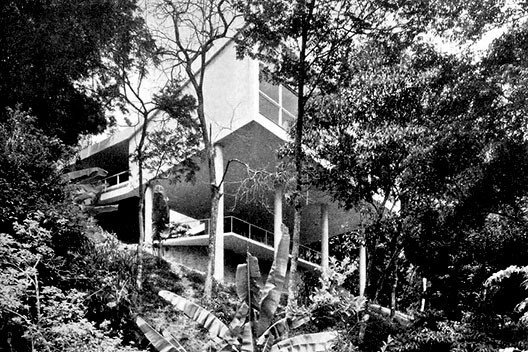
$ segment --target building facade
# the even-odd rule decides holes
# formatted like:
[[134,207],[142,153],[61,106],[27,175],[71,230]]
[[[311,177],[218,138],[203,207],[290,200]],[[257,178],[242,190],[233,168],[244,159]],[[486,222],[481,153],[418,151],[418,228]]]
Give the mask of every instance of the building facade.
[[[261,63],[250,58],[236,59],[234,41],[227,41],[210,56],[205,73],[205,109],[215,153],[216,175],[221,178],[225,173],[218,215],[215,274],[217,280],[232,280],[237,264],[244,261],[247,250],[261,259],[265,266],[273,260],[274,249],[280,238],[280,226],[283,222],[292,230],[293,210],[286,201],[282,185],[277,184],[272,188],[263,189],[259,195],[240,193],[240,188],[250,177],[248,170],[273,173],[279,164],[277,151],[289,138],[287,130],[295,122],[297,98],[288,87],[272,84],[260,78]],[[124,130],[100,142],[84,148],[79,155],[79,167],[100,167],[111,175],[103,180],[105,187],[99,198],[100,205],[118,205],[116,212],[101,215],[99,219],[102,225],[117,233],[120,239],[129,242],[137,241],[138,225],[137,214],[139,181],[147,185],[145,196],[145,238],[147,246],[161,246],[163,255],[167,258],[203,271],[207,262],[207,249],[210,212],[210,184],[206,162],[198,161],[200,167],[193,182],[172,183],[164,180],[151,181],[155,175],[145,170],[143,180],[139,180],[137,163],[131,159],[140,138],[139,127]],[[313,189],[307,195],[307,202],[302,216],[300,267],[306,270],[328,267],[329,250],[328,237],[355,230],[358,220],[357,213],[343,211],[322,192]],[[154,225],[156,192],[161,189],[168,200],[171,222],[184,226],[184,235],[173,238],[155,237]],[[159,126],[154,117],[147,128]]]

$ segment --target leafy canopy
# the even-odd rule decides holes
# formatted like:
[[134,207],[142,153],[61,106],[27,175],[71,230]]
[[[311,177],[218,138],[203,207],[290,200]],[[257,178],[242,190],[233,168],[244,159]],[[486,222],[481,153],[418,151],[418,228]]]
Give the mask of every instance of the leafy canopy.
[[38,126],[49,135],[57,136],[68,144],[74,144],[80,134],[103,132],[108,123],[105,117],[105,109],[111,101],[114,91],[113,83],[104,77],[108,62],[117,61],[126,68],[130,63],[127,58],[134,52],[134,42],[145,36],[142,19],[136,15],[137,7],[135,0],[79,0],[74,2],[65,0],[8,0],[0,2],[0,120],[7,121],[6,107],[14,108],[18,103],[23,111],[31,110],[37,121]]

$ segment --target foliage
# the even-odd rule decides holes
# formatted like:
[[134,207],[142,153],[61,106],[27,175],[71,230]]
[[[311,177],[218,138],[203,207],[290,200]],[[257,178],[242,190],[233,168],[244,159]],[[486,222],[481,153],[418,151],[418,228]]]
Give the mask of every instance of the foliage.
[[[82,250],[86,243],[82,241],[76,245],[58,246],[56,244],[63,234],[76,231],[75,224],[69,225],[66,215],[57,220],[48,214],[37,212],[21,223],[15,223],[13,234],[1,234],[0,255],[1,278],[3,285],[2,290],[4,294],[0,300],[0,330],[4,336],[11,336],[2,345],[18,351],[33,349],[50,351],[61,350],[75,350],[84,345],[95,347],[99,344],[114,345],[119,341],[107,338],[102,330],[98,329],[85,319],[86,308],[85,304],[88,294],[75,288],[86,289],[86,283],[78,276],[81,272],[74,270],[75,254],[87,254]],[[68,248],[67,252],[62,252],[62,248]]]
[[[417,3],[412,1],[403,1],[396,4],[388,2],[352,1],[345,0],[331,1],[298,1],[288,2],[272,0],[260,0],[241,5],[247,25],[238,40],[240,55],[247,54],[265,63],[266,78],[293,88],[298,98],[296,122],[292,132],[294,140],[289,149],[295,166],[295,190],[291,197],[294,210],[293,249],[292,273],[297,271],[302,203],[301,194],[306,190],[309,183],[310,166],[306,164],[308,159],[304,153],[303,143],[313,137],[308,134],[310,128],[305,126],[315,105],[313,101],[319,95],[333,90],[339,97],[341,93],[338,87],[343,86],[342,78],[353,74],[348,64],[353,60],[357,43],[377,39],[405,43],[413,40],[415,36],[433,22],[434,2]],[[289,297],[291,306],[297,293],[294,280],[289,285]],[[320,115],[325,115],[325,104],[320,104],[317,109]],[[340,191],[346,192],[345,187]]]
[[[518,117],[504,103],[505,85],[495,84],[495,77],[486,73],[487,64],[473,63],[467,59],[437,53],[431,46],[419,41],[412,45],[384,38],[359,43],[353,48],[348,73],[336,87],[336,94],[330,90],[318,96],[309,109],[306,144],[315,160],[324,161],[314,166],[312,182],[330,192],[344,207],[352,208],[362,201],[371,203],[377,214],[365,230],[371,263],[370,295],[386,292],[380,298],[387,297],[388,276],[404,278],[396,272],[409,262],[419,267],[420,273],[433,280],[433,290],[438,290],[431,303],[457,314],[456,304],[472,301],[471,294],[485,278],[480,271],[490,270],[484,265],[472,266],[476,255],[488,264],[495,259],[480,257],[481,249],[489,250],[486,242],[477,240],[495,229],[490,226],[496,214],[521,234],[525,224],[522,214],[522,200],[527,184],[518,172],[526,167],[526,143],[519,135]],[[477,270],[473,273],[462,272],[458,268]],[[507,242],[515,237],[500,236]],[[391,208],[399,212],[388,212],[385,208]],[[465,283],[462,276],[470,279]]]
[[0,185],[1,189],[0,198],[2,205],[0,209],[0,232],[8,232],[13,221],[22,221],[27,214],[43,208],[51,202],[58,202],[64,197],[59,182],[59,160],[67,154],[67,150],[57,138],[47,136],[40,130],[35,127],[35,119],[22,111],[9,109],[5,112],[7,116],[0,124]]
[[339,263],[332,257],[329,271],[327,275],[321,275],[319,285],[315,288],[313,293],[310,298],[311,303],[309,307],[313,321],[314,326],[320,329],[326,327],[334,326],[339,330],[351,330],[360,320],[360,312],[366,309],[366,301],[365,297],[353,296],[348,290],[343,287],[346,281],[353,273],[357,272],[357,264],[353,262],[348,257]]
[[[108,123],[105,117],[105,111],[114,96],[114,85],[106,78],[108,62],[117,61],[126,68],[129,64],[128,57],[134,50],[134,42],[143,39],[143,19],[136,14],[138,9],[135,0],[79,0],[74,3],[64,0],[42,1],[22,1],[9,0],[1,2],[0,11],[2,19],[0,27],[0,60],[3,64],[0,70],[0,120],[5,123],[9,118],[5,108],[14,108],[20,103],[22,111],[30,111],[36,118],[37,125],[49,136],[56,136],[69,145],[75,144],[80,134],[102,132]],[[94,77],[92,83],[86,82]]]
[[[513,265],[505,269],[499,271],[490,276],[485,282],[485,286],[490,289],[499,290],[503,286],[503,282],[515,275],[520,275],[525,280],[521,283],[525,294],[528,289],[528,266],[522,267]],[[519,318],[520,322],[528,326],[528,296],[521,301],[521,302],[516,305],[515,310],[523,315]]]
[[[424,320],[422,324],[416,326],[409,331],[405,331],[395,335],[387,344],[386,351],[475,351],[497,351],[502,347],[510,346],[515,343],[503,341],[500,335],[494,336],[488,332],[476,328],[470,320],[457,321],[453,321],[436,318],[432,315]],[[518,347],[523,348],[522,343]]]
[[[160,291],[160,296],[167,300],[177,309],[208,330],[212,340],[204,347],[208,349],[224,350],[226,348],[244,351],[265,350],[277,351],[284,349],[307,348],[316,349],[328,347],[331,340],[335,339],[335,333],[329,332],[297,336],[292,338],[288,338],[289,330],[299,326],[308,320],[307,318],[295,319],[286,318],[275,320],[274,316],[279,303],[280,296],[285,277],[288,259],[289,235],[283,224],[283,235],[270,272],[263,289],[258,288],[257,281],[261,278],[257,259],[248,253],[247,263],[238,266],[236,291],[240,301],[238,308],[231,323],[227,326],[211,312],[188,300],[169,291]],[[169,339],[156,332],[140,319],[138,323],[154,345],[179,351],[179,344],[171,343]]]
[[174,352],[180,351],[181,352],[185,352],[185,349],[175,340],[170,337],[165,337],[160,334],[153,328],[142,318],[138,316],[136,319],[136,323],[141,330],[152,345],[155,348],[159,351]]
[[[60,159],[67,150],[58,139],[46,136],[32,124],[34,119],[20,112],[12,112],[12,123],[1,124],[0,137],[3,146],[1,155],[2,169],[2,197],[6,197],[2,209],[0,237],[0,280],[2,284],[0,302],[0,335],[9,337],[1,342],[1,348],[16,351],[25,351],[35,349],[48,351],[63,350],[97,350],[103,348],[116,351],[135,350],[120,345],[124,338],[130,341],[134,336],[126,317],[134,307],[138,307],[137,294],[128,285],[135,263],[132,256],[117,248],[117,242],[101,232],[62,189],[63,185],[60,180]],[[165,281],[148,276],[146,286],[158,290],[160,286],[179,291],[178,281],[173,277]],[[153,264],[148,264],[148,273],[157,274],[167,271],[167,267],[153,272]],[[103,244],[96,243],[107,240]]]

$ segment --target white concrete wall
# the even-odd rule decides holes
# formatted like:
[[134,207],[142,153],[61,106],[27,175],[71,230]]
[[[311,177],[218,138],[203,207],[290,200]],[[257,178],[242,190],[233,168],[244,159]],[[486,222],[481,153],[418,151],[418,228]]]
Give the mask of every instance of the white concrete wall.
[[[206,68],[204,85],[205,111],[207,122],[207,128],[211,129],[210,134],[214,143],[239,128],[253,119],[258,115],[258,63],[248,58],[240,60],[236,58],[235,45],[232,41],[226,44],[225,48],[212,56]],[[130,156],[134,154],[140,139],[140,130],[130,139],[129,147]],[[130,162],[130,169],[134,185],[138,185],[138,167],[136,162]],[[163,115],[159,114],[149,122],[149,131],[158,128]],[[196,95],[190,83],[188,81],[184,89],[184,94]],[[148,180],[156,175],[144,170],[144,180]]]
[[223,50],[214,57],[208,65],[205,74],[205,90],[204,88],[206,118],[210,124],[212,140],[217,141],[240,127],[255,118],[258,101],[258,90],[255,90],[255,82],[258,82],[258,63],[248,58],[240,60],[236,58],[235,45],[231,40]]

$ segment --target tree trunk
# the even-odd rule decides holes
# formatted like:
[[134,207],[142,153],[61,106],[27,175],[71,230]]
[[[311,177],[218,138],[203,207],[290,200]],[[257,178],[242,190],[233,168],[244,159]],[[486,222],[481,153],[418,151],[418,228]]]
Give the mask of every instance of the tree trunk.
[[[213,282],[215,271],[216,245],[217,226],[218,210],[219,199],[220,197],[219,189],[215,184],[211,186],[212,197],[211,195],[211,215],[209,227],[208,252],[209,259],[207,267],[207,271],[204,286],[204,297],[206,300],[210,300],[212,296]],[[214,171],[213,174],[214,177]]]
[[394,265],[393,279],[393,283],[391,291],[391,297],[390,312],[390,316],[391,320],[394,317],[397,307],[396,293],[398,284],[398,264],[396,261]]
[[298,114],[296,123],[295,144],[294,150],[295,160],[296,186],[294,197],[294,224],[292,240],[292,258],[290,268],[290,278],[288,288],[288,306],[292,307],[296,303],[297,289],[295,278],[297,274],[297,265],[299,250],[300,230],[301,224],[302,206],[301,197],[303,189],[302,180],[302,167],[303,163],[302,150],[302,142],[305,107],[305,94],[304,94],[306,74],[306,52],[308,37],[308,32],[316,0],[312,0],[308,5],[308,13],[301,19],[302,23],[302,29],[300,43],[299,67],[297,88],[298,98],[297,106],[298,110]]
[[137,147],[138,173],[138,195],[139,199],[138,202],[138,212],[139,236],[137,250],[137,268],[136,285],[139,290],[142,290],[143,272],[143,256],[145,236],[144,227],[144,211],[145,191],[143,183],[143,148],[146,140],[148,121],[148,112],[143,117],[143,124],[141,130],[140,140]]
[[390,274],[390,269],[393,265],[397,265],[398,256],[400,255],[401,249],[398,244],[394,241],[391,242],[396,246],[392,252],[391,258],[389,260],[383,271],[375,284],[374,291],[373,299],[376,303],[378,299],[384,285],[386,278]]
[[[297,267],[299,254],[300,236],[300,230],[302,210],[302,204],[296,204],[295,208],[294,217],[294,221],[292,241],[291,258],[289,279],[288,284],[288,307],[295,307],[297,303],[297,283],[296,279],[297,273]],[[294,202],[301,203],[297,198]]]
[[143,272],[143,256],[145,235],[144,228],[144,188],[142,182],[142,173],[141,170],[139,174],[140,179],[140,183],[138,191],[139,195],[138,213],[139,231],[139,237],[137,249],[137,268],[136,285],[139,290],[143,289],[142,288]]

